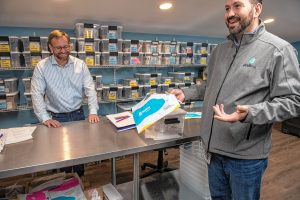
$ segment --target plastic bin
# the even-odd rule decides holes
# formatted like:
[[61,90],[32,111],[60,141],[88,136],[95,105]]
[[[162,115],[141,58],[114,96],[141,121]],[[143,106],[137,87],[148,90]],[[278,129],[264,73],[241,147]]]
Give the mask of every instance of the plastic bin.
[[151,41],[147,40],[148,41],[144,41],[143,44],[143,52],[146,53],[152,53],[151,50]]
[[198,152],[193,149],[197,149],[196,147],[200,141],[196,141],[191,144],[180,145],[180,150],[180,168],[179,166],[180,181],[185,185],[193,191],[202,197],[202,199],[209,200],[211,199],[210,194],[208,182],[208,175],[207,162],[202,158],[204,154],[205,153],[199,150],[198,151]]
[[177,83],[191,83],[193,80],[194,76],[194,72],[168,72],[168,75],[174,78],[173,81]]
[[175,41],[171,41],[170,46],[170,52],[171,54],[178,53],[179,53],[180,46],[179,43],[178,43]]
[[92,75],[93,80],[95,85],[95,88],[100,88],[102,85],[101,86],[102,82],[102,75]]
[[[94,67],[96,63],[95,60],[95,53],[93,52],[78,52],[78,55],[79,59],[83,60],[89,68],[90,67]],[[100,63],[100,61],[97,62]],[[99,57],[100,59],[100,56]]]
[[100,51],[103,52],[109,52],[109,39],[101,39],[100,44]]
[[103,39],[108,39],[108,26],[104,25],[103,25],[101,26],[100,27],[100,38]]
[[203,54],[208,54],[208,43],[203,43],[202,42],[201,47],[200,53]]
[[185,53],[181,53],[177,54],[179,55],[179,60],[180,64],[184,64],[182,65],[186,64],[186,62],[187,54]]
[[126,65],[130,65],[131,61],[131,52],[124,52],[123,55],[123,64]]
[[188,54],[192,54],[193,52],[193,42],[187,42],[186,53]]
[[180,42],[180,53],[187,53],[187,42]]
[[10,93],[6,93],[6,108],[3,108],[9,110],[13,110],[17,109],[17,105],[19,98],[19,93],[17,90],[16,92]]
[[164,84],[168,84],[168,85],[172,83],[174,78],[170,76],[171,77],[162,77],[161,79],[161,83]]
[[143,63],[143,53],[137,52],[133,52],[131,53],[130,64],[133,65],[139,65]]
[[25,67],[36,67],[37,63],[42,60],[42,55],[41,53],[27,52],[23,52],[23,54],[25,61]]
[[188,64],[189,65],[193,63],[193,54],[187,54],[186,59],[184,64]]
[[100,103],[103,99],[103,88],[99,87],[101,88],[96,88],[97,96],[98,103],[99,101]]
[[51,55],[49,51],[42,51],[41,53],[42,59],[49,57]]
[[131,40],[123,40],[122,51],[125,52],[130,52],[131,51],[130,48],[131,44]]
[[123,27],[121,26],[108,26],[108,39],[122,39],[122,33]]
[[95,34],[94,25],[95,24],[81,23],[76,23],[75,26],[75,32],[76,38],[93,38],[99,34]]
[[0,53],[0,67],[3,68],[10,68],[14,67],[16,68],[21,67],[20,60],[20,52],[12,52],[8,53]]
[[160,83],[161,79],[161,73],[152,73],[154,74],[146,73],[135,73],[135,77],[139,79],[138,80],[139,84],[144,85],[156,85]]
[[139,86],[124,86],[123,91],[123,95],[124,99],[136,99],[143,96],[142,95],[143,88]]
[[23,44],[23,50],[27,52],[27,51],[32,52],[41,52],[42,48],[41,47],[40,37],[23,36],[22,35],[21,40]]
[[162,55],[157,53],[152,53],[151,60],[150,59],[150,64],[155,65],[161,65],[162,61]]
[[15,36],[0,36],[0,52],[19,52],[19,38]]
[[22,78],[22,80],[24,87],[24,92],[26,93],[30,93],[31,89],[31,77],[24,77],[26,78]]
[[77,39],[74,37],[70,37],[70,50],[72,51],[76,51],[76,43]]
[[182,110],[183,109],[178,108],[155,123],[151,126],[145,130],[145,137],[150,137],[154,139],[169,138],[175,137],[179,137],[183,136],[184,128],[184,117],[186,113],[186,111]]
[[40,37],[41,51],[49,51],[48,46],[48,37]]
[[152,54],[151,52],[147,53],[144,53],[143,56],[143,64],[146,65],[150,65],[151,64],[151,60]]
[[143,42],[142,40],[131,40],[130,52],[131,51],[133,53],[142,52]]
[[111,52],[122,52],[122,44],[123,40],[119,39],[109,39],[108,47],[108,51]]
[[170,60],[170,64],[173,65],[178,65],[180,62],[180,57],[176,54],[178,53],[173,53],[170,55],[170,59],[168,60]]
[[152,49],[150,49],[151,53],[161,53],[162,42],[160,41],[152,41],[151,44],[150,48]]
[[164,93],[168,92],[169,88],[169,84],[160,84],[158,85],[159,89],[159,93],[165,94]]
[[170,43],[172,42],[168,41],[163,41],[162,44],[162,53],[169,54],[170,52]]
[[108,101],[112,101],[120,99],[122,99],[122,96],[123,86],[104,86],[102,87],[103,91],[103,100]]
[[30,92],[24,92],[24,95],[26,100],[27,106],[31,107],[32,105],[32,97]]
[[162,54],[162,65],[169,65],[170,63],[170,53],[166,53]]
[[4,87],[5,85],[4,89],[5,87],[4,92],[7,93],[14,93],[18,91],[18,78],[14,77],[10,77],[12,78],[5,78],[4,81]]
[[109,57],[108,64],[111,65],[122,65],[123,63],[123,53],[121,52],[111,52],[109,53]]
[[134,78],[130,78],[132,79],[124,79],[124,85],[128,86],[132,86],[133,87],[138,85],[138,79]]

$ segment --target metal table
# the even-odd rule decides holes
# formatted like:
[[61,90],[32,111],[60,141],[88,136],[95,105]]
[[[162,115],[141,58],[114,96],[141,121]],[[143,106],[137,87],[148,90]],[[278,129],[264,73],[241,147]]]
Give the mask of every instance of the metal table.
[[40,124],[33,134],[33,139],[20,143],[7,145],[0,154],[0,178],[8,177],[41,171],[59,168],[107,159],[113,158],[126,155],[133,154],[134,158],[134,184],[133,189],[134,199],[138,199],[139,195],[139,153],[151,150],[170,147],[199,139],[200,127],[200,119],[185,120],[184,136],[180,138],[157,141],[150,139],[145,139],[143,134],[137,134],[136,130],[134,129],[121,132],[117,132],[112,124],[104,117],[102,117],[100,123],[94,124],[90,124],[87,120],[83,121],[64,123],[62,127],[58,128],[48,128]]

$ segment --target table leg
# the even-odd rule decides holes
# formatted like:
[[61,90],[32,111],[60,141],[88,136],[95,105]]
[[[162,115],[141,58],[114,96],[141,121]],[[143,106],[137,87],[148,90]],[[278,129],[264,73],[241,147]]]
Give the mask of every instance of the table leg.
[[132,156],[134,156],[134,160],[132,161],[134,161],[133,182],[133,198],[134,200],[138,200],[139,198],[139,154],[137,153]]
[[116,186],[116,158],[112,158],[111,161],[111,177],[112,185]]

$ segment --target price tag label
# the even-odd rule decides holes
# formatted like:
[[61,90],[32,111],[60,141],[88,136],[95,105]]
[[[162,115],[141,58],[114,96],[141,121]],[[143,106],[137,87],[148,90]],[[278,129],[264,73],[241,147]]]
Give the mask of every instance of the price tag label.
[[138,92],[137,90],[132,90],[132,99],[137,99],[139,97]]
[[117,96],[117,91],[110,91],[109,94],[108,99],[111,100],[116,100]]
[[10,57],[2,57],[0,61],[1,61],[1,65],[0,66],[4,68],[10,68],[11,66],[11,62]]
[[89,66],[94,66],[94,58],[92,57],[86,57],[86,64]]
[[38,42],[30,42],[29,48],[30,50],[30,52],[40,52],[41,50],[40,43]]
[[10,44],[9,46],[8,42],[4,41],[0,41],[0,52],[10,52]]

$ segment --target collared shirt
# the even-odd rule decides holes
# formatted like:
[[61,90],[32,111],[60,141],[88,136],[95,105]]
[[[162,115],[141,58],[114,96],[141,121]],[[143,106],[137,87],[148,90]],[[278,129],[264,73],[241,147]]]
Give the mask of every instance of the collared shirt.
[[70,112],[78,109],[81,107],[84,96],[88,97],[89,114],[97,114],[98,106],[97,97],[93,80],[85,63],[81,60],[70,55],[67,64],[63,67],[59,66],[53,55],[40,61],[34,71],[31,82],[31,92],[34,112],[40,121],[43,122],[51,118],[47,111],[48,110],[57,113],[61,113]]

